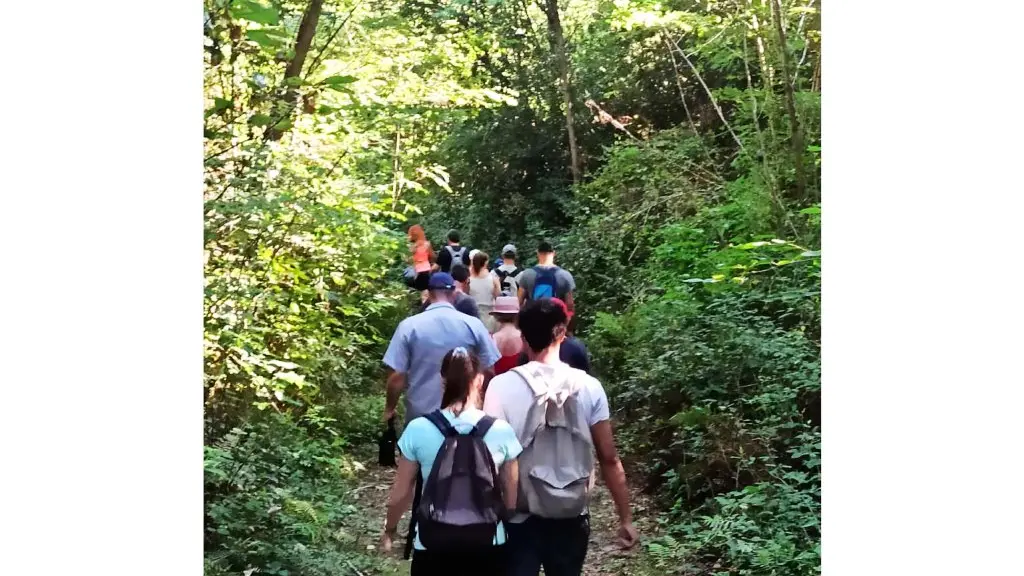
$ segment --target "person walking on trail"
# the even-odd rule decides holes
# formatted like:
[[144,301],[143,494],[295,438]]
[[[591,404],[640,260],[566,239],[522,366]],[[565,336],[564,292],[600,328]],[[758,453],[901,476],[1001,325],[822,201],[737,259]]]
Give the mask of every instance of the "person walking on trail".
[[[479,318],[480,313],[475,300],[467,292],[467,287],[468,269],[463,267],[456,269],[453,275],[449,275],[454,283],[455,289],[454,299],[452,304],[457,311],[467,315]],[[425,311],[434,302],[428,297],[421,306],[421,312]]]
[[488,372],[500,356],[490,336],[477,316],[458,312],[453,304],[456,297],[455,282],[450,274],[434,273],[428,281],[429,303],[423,312],[404,319],[397,327],[382,361],[393,371],[388,377],[386,406],[384,412],[384,422],[393,416],[400,396],[405,393],[406,422],[439,408],[442,394],[440,372],[441,361],[447,351],[460,346],[473,350],[479,357],[484,371]]
[[494,267],[491,273],[498,280],[502,296],[518,296],[518,283],[516,277],[524,270],[516,264],[517,251],[515,246],[509,243],[503,247],[501,252],[502,258],[498,266]]
[[398,442],[401,454],[395,479],[390,494],[381,545],[383,552],[390,552],[397,534],[399,520],[417,495],[420,501],[414,508],[415,539],[410,576],[440,575],[453,576],[506,575],[506,534],[502,519],[516,504],[518,473],[517,458],[523,449],[508,422],[486,415],[482,410],[484,380],[478,356],[459,346],[443,356],[440,372],[443,383],[442,408],[410,421]]
[[484,410],[488,415],[509,421],[524,449],[519,458],[521,474],[516,512],[509,520],[507,551],[509,576],[537,576],[542,566],[546,576],[579,576],[585,560],[590,532],[589,519],[589,492],[593,484],[594,452],[615,505],[619,521],[618,537],[621,547],[632,547],[639,538],[633,525],[625,474],[615,446],[606,394],[598,380],[561,362],[558,357],[568,321],[564,308],[547,298],[528,302],[519,312],[519,327],[533,358],[531,362],[492,379],[485,395]]
[[572,274],[554,264],[555,252],[552,245],[547,241],[542,241],[537,249],[538,265],[523,271],[517,278],[518,286],[518,294],[521,306],[527,302],[544,298],[560,297],[566,304],[569,311],[574,311],[574,302],[573,293],[576,287]]
[[[486,382],[493,374],[493,365],[501,357],[489,334],[476,314],[469,314],[456,310],[454,303],[458,294],[455,281],[450,274],[437,272],[431,275],[428,283],[429,303],[424,311],[404,319],[398,326],[390,342],[382,362],[390,368],[387,380],[386,402],[382,421],[387,422],[394,418],[399,399],[404,391],[405,423],[440,409],[442,396],[441,371],[442,360],[448,351],[462,346],[477,354]],[[411,524],[404,556],[410,557],[413,541]],[[417,479],[416,494],[418,498],[422,482]]]
[[[568,310],[564,302],[557,298],[551,298],[551,302],[558,306],[562,307],[566,314],[567,318],[566,336],[560,347],[559,354],[559,359],[570,366],[587,373],[591,374],[591,368],[588,353],[584,344],[574,336],[576,316]],[[518,357],[518,366],[526,365],[530,360],[529,350],[523,350]],[[496,367],[495,374],[499,373]]]
[[470,264],[469,253],[471,248],[460,245],[460,235],[458,231],[453,229],[447,233],[447,244],[437,253],[436,262],[439,271],[447,273],[452,273],[454,268],[463,267],[468,268]]
[[501,357],[494,366],[495,375],[501,374],[519,365],[519,358],[523,348],[521,332],[516,325],[519,309],[519,302],[515,296],[501,296],[495,299],[494,307],[491,313],[497,322],[499,327],[492,335]]
[[432,268],[436,261],[431,244],[426,238],[423,228],[418,224],[410,227],[408,232],[414,277],[412,287],[419,291],[426,291]]
[[495,298],[500,295],[500,288],[497,278],[491,275],[487,268],[488,254],[477,250],[471,261],[468,291],[475,301],[479,310],[480,318],[492,334],[497,328],[496,320],[490,314],[493,308]]

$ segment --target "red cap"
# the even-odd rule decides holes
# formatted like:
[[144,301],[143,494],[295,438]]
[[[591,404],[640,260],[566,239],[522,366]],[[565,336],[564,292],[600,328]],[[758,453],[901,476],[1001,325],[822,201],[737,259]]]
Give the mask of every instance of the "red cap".
[[549,299],[563,309],[567,317],[567,322],[572,319],[573,312],[569,311],[565,302],[559,298],[553,297]]

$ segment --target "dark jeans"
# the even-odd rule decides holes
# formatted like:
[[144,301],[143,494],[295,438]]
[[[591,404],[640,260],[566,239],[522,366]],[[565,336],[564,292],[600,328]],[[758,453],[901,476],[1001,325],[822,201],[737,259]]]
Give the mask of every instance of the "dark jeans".
[[469,550],[460,550],[452,552],[432,552],[428,550],[416,550],[412,557],[410,576],[504,576],[508,573],[506,569],[507,563],[505,555],[505,546],[491,546],[483,549]]
[[511,523],[507,524],[508,541],[505,547],[508,561],[508,576],[538,576],[541,566],[543,566],[545,576],[577,576],[581,574],[588,547],[590,533],[589,516],[584,515],[577,518],[565,519],[547,519],[530,516],[525,522],[518,524]]

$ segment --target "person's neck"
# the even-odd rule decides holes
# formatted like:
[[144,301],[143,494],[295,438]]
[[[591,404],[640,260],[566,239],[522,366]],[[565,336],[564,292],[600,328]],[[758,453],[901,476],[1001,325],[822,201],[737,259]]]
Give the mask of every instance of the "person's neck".
[[469,409],[480,409],[482,402],[478,393],[474,389],[464,401],[455,402],[445,407],[445,410],[449,410],[456,414],[460,414]]
[[449,240],[448,245],[454,248],[458,248],[460,245],[460,243],[456,242],[452,242],[450,241]]
[[539,352],[535,352],[533,355],[533,360],[547,365],[553,365],[559,363],[560,343],[557,343]]
[[515,259],[505,258],[503,258],[503,263],[504,265],[513,266],[513,268],[516,264]]
[[548,257],[538,257],[538,265],[543,266],[554,266],[554,258],[550,256]]

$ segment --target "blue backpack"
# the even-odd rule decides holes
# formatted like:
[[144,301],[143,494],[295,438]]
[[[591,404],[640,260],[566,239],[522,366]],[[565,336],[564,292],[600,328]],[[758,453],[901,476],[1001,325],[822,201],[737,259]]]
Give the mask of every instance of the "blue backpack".
[[536,277],[532,294],[531,299],[536,300],[555,297],[557,282],[556,274],[558,267],[547,267],[535,266]]

